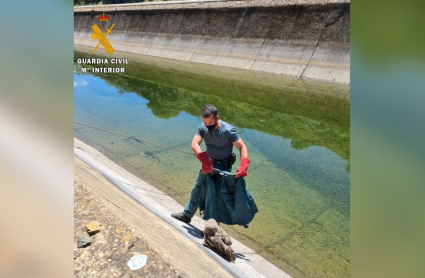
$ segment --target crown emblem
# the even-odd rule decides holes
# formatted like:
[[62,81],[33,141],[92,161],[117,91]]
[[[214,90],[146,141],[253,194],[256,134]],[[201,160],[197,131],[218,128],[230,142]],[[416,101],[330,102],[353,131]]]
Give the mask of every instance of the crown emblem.
[[106,21],[106,22],[110,20],[111,17],[109,15],[105,15],[105,13],[102,13],[104,14],[98,16],[97,19],[100,21]]

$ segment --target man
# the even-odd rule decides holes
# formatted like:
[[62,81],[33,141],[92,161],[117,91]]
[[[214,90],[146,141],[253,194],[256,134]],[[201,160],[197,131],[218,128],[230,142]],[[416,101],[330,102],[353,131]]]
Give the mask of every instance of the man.
[[[248,175],[247,171],[250,161],[248,158],[248,152],[246,147],[242,140],[236,132],[235,128],[229,124],[219,119],[218,111],[212,104],[206,104],[202,110],[202,118],[203,122],[198,128],[198,130],[192,141],[191,148],[202,165],[203,174],[212,173],[214,168],[224,171],[231,172],[231,167],[235,160],[235,156],[233,152],[233,146],[239,149],[241,160],[240,165],[236,173],[236,178],[242,178]],[[172,217],[188,224],[189,224],[200,204],[197,201],[196,195],[198,194],[196,186],[197,181],[192,190],[190,199],[185,207],[183,212],[179,213],[172,213]],[[200,145],[204,139],[207,151],[202,152]],[[198,175],[197,182],[200,177]]]

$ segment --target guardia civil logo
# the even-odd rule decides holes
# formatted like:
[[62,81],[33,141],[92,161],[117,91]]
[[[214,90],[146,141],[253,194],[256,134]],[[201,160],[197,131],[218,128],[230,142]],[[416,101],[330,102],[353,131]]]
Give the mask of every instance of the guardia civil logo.
[[[92,26],[93,32],[91,36],[93,40],[98,40],[99,42],[95,48],[93,49],[92,53],[93,55],[100,45],[102,45],[105,50],[110,54],[114,53],[114,49],[107,39],[106,37],[110,34],[112,34],[112,30],[115,26],[114,22],[109,28],[106,28],[106,33],[104,34],[96,23]],[[101,22],[108,22],[112,18],[108,15],[107,14],[106,16],[104,12],[103,14],[98,16],[97,19]]]

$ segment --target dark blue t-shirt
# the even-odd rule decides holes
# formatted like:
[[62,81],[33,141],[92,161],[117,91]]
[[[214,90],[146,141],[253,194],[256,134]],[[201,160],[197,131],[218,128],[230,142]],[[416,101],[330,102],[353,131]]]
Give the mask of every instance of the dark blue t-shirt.
[[239,139],[239,135],[236,133],[236,129],[231,125],[219,119],[220,123],[220,127],[215,131],[209,131],[203,122],[199,127],[196,135],[200,136],[204,139],[207,150],[210,157],[218,160],[222,160],[227,159],[231,156],[233,149],[233,143]]

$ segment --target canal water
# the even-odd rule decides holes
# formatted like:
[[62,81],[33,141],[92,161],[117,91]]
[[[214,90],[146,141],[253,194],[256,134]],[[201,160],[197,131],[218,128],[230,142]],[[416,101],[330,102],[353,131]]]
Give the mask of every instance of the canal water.
[[[175,61],[152,57],[136,57],[120,53],[120,58],[128,58],[129,64],[117,66],[126,68],[124,73],[82,73],[83,69],[98,66],[78,64],[76,59],[99,58],[108,58],[112,56],[93,55],[83,48],[75,51],[74,78],[74,117],[75,121],[172,147],[181,151],[191,153],[190,144],[198,126],[202,121],[200,114],[202,106],[211,102],[217,107],[221,119],[235,126],[239,134],[247,146],[251,161],[246,182],[259,210],[248,229],[238,226],[222,226],[230,234],[294,277],[349,277],[350,253],[349,235],[350,221],[350,210],[349,91],[348,87],[241,70]],[[132,173],[176,199],[181,205],[185,205],[200,167],[198,160],[191,155],[108,133],[74,123],[75,137],[96,148],[112,160]],[[237,161],[233,168],[234,173],[239,165],[239,155],[236,148]]]

